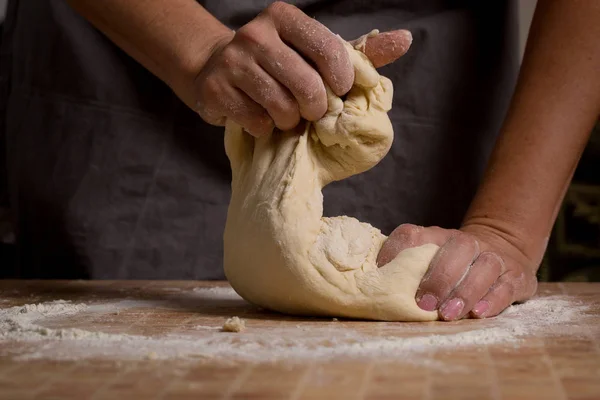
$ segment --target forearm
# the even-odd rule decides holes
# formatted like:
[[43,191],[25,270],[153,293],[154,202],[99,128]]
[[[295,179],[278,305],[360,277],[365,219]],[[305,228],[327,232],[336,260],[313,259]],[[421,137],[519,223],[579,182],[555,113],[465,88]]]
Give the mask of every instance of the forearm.
[[482,184],[466,216],[463,229],[492,229],[521,250],[528,259],[537,262],[541,259],[557,213],[571,178],[600,110],[600,3],[593,0],[540,0],[535,14],[519,79],[513,100],[498,141],[494,149]]
[[[232,32],[217,20],[194,0],[140,0],[136,1],[126,0],[68,0],[69,4],[121,48],[154,74],[175,89],[189,81],[191,75],[195,75],[209,56],[213,48],[224,38],[232,36]],[[188,103],[193,99],[183,99]]]

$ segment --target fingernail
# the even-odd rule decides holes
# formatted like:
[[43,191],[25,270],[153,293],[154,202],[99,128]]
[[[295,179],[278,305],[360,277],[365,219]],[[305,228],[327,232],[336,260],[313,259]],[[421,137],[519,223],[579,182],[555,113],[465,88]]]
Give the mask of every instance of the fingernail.
[[426,311],[435,311],[437,307],[438,300],[433,295],[429,294],[424,294],[421,298],[417,303],[420,308]]
[[445,304],[441,311],[442,317],[446,320],[453,320],[457,318],[461,313],[464,307],[464,303],[462,299],[457,298],[453,298]]
[[407,30],[402,30],[403,36],[405,36],[406,39],[412,43],[413,37],[411,32]]
[[472,310],[472,313],[479,317],[483,316],[489,309],[490,305],[488,301],[479,301],[474,307]]

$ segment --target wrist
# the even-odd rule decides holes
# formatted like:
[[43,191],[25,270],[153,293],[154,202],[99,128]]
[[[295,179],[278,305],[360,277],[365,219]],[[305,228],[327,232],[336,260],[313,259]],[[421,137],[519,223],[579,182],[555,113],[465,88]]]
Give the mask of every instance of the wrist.
[[184,39],[186,43],[182,48],[181,54],[178,55],[177,68],[179,77],[183,75],[193,79],[197,76],[199,72],[206,64],[215,51],[222,47],[231,41],[234,36],[234,32],[218,21],[213,28],[209,29],[210,33],[208,33],[206,28],[200,29],[188,38]]
[[535,270],[539,267],[546,249],[549,234],[535,233],[535,229],[530,229],[508,222],[486,216],[477,216],[473,215],[466,218],[461,227],[460,230],[478,237],[493,248],[504,249],[510,249],[510,256]]
[[189,105],[193,100],[193,85],[195,77],[218,46],[226,40],[232,38],[234,33],[214,17],[195,0],[171,0],[167,2],[160,0],[133,1],[113,0],[67,0],[70,6],[102,32],[118,46],[173,89],[179,97]]
[[235,33],[220,22],[216,22],[210,29],[205,28],[199,29],[188,37],[184,38],[185,44],[180,46],[180,50],[175,59],[175,65],[170,68],[166,78],[166,82],[181,99],[191,108],[195,107],[194,83],[199,73],[203,69],[210,58],[217,50],[231,41]]

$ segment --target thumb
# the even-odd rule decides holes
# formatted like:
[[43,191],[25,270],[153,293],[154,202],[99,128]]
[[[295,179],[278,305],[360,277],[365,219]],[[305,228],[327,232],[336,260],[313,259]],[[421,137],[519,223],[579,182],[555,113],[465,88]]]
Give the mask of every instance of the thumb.
[[350,44],[363,52],[370,60],[376,68],[382,67],[395,61],[405,54],[408,50],[412,42],[412,34],[407,30],[397,30],[381,33],[375,31],[350,42]]

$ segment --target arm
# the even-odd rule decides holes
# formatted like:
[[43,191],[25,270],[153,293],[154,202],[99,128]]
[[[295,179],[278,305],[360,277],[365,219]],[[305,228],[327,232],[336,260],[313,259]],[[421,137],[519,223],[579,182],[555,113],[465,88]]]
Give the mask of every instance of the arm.
[[[283,130],[294,128],[301,119],[318,120],[328,109],[324,81],[339,95],[346,93],[353,83],[354,73],[348,54],[339,38],[322,25],[295,7],[282,2],[273,3],[254,19],[234,33],[216,19],[194,0],[68,0],[73,7],[126,52],[170,86],[180,99],[197,112],[208,123],[223,126],[228,117],[256,136],[267,133],[275,126]],[[379,66],[389,63],[404,54],[410,45],[411,37],[407,31],[396,31],[374,37],[366,47],[366,52],[372,54],[374,63]]]
[[144,0],[140,1],[118,0],[68,0],[68,3],[116,44],[156,76],[172,87],[175,92],[184,94],[182,100],[189,105],[194,105],[193,93],[184,87],[188,82],[193,80],[219,43],[231,40],[233,32],[215,18],[194,0]]
[[536,10],[516,91],[502,131],[491,157],[484,180],[466,216],[463,228],[483,230],[492,229],[517,248],[535,265],[541,260],[555,219],[568,185],[600,111],[600,3],[592,0],[564,0],[558,1],[540,0]]
[[440,311],[442,318],[449,320],[460,318],[470,313],[475,317],[495,316],[515,301],[526,300],[535,293],[537,286],[535,274],[541,262],[555,218],[573,173],[600,111],[600,3],[593,0],[540,0],[536,10],[518,82],[508,114],[490,159],[484,178],[459,231],[449,230],[434,227],[426,228],[404,225],[395,230],[379,255],[380,263],[385,263],[401,250],[412,245],[431,242],[442,246],[417,292],[417,300],[423,309]]

